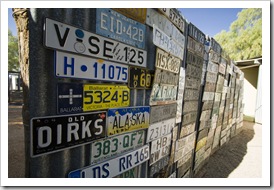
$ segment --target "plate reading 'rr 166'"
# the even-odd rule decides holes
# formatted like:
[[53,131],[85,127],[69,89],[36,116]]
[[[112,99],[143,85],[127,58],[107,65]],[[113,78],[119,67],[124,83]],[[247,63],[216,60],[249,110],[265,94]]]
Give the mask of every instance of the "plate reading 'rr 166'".
[[80,54],[117,62],[122,63],[139,66],[142,67],[146,67],[147,53],[145,50],[139,49],[123,43],[89,32],[70,25],[66,24],[47,18],[46,17],[45,24],[45,29],[44,33],[45,37],[44,40],[44,44],[46,47],[61,50]]
[[123,85],[118,86],[114,85],[93,84],[85,84],[83,90],[83,111],[99,110],[118,107],[124,107],[129,106],[130,101],[129,94],[129,89],[127,86]]
[[150,146],[146,145],[142,147],[129,153],[113,159],[111,160],[106,161],[97,165],[88,166],[88,167],[70,172],[68,176],[68,177],[73,178],[110,178],[116,176],[129,170],[143,163],[149,159],[149,147]]
[[55,66],[56,76],[61,77],[78,78],[83,79],[87,79],[104,81],[127,82],[128,78],[128,65],[119,64],[114,62],[105,61],[101,59],[96,59],[84,56],[78,55],[57,51],[56,50],[55,62]]
[[107,8],[100,8],[96,9],[96,33],[97,33],[106,37],[108,37],[137,47],[143,49],[145,46],[145,41],[146,29],[145,25],[144,25],[121,14],[111,9]]
[[107,132],[108,136],[119,134],[135,130],[140,129],[148,128],[149,124],[149,119],[150,107],[148,106],[139,106],[135,107],[129,107],[125,108],[109,109],[108,112],[108,128]]
[[51,153],[85,144],[89,143],[93,140],[105,137],[106,120],[106,116],[105,111],[101,112],[95,112],[91,113],[81,114],[54,116],[32,118],[30,132],[31,130],[31,156],[33,157]]

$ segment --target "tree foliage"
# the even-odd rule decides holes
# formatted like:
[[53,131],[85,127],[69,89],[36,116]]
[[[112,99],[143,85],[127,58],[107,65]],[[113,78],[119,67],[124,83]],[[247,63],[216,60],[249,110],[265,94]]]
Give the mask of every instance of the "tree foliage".
[[11,31],[9,28],[8,33],[8,70],[11,71],[19,71],[19,61],[18,54],[19,56],[18,49],[18,38],[15,36],[13,36]]
[[232,60],[243,60],[251,58],[258,57],[262,55],[262,9],[258,8],[250,9],[244,9],[237,14],[238,19],[231,23],[229,31],[222,30],[222,31],[214,36],[214,38],[222,47],[228,54]]

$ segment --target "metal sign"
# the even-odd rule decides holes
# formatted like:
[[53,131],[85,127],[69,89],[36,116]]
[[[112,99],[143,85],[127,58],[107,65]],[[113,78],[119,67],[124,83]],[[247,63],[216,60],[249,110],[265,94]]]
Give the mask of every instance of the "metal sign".
[[129,80],[128,84],[129,88],[139,89],[143,89],[150,88],[152,87],[152,83],[154,76],[154,71],[149,70],[137,67],[130,67],[129,72]]
[[170,133],[166,135],[155,140],[151,142],[150,159],[150,164],[148,165],[151,165],[162,158],[169,155],[171,146],[171,139],[172,133]]
[[131,45],[135,47],[144,49],[145,45],[146,28],[144,24],[142,24],[123,15],[111,9],[107,8],[100,8],[96,9],[96,33],[109,38]]
[[204,92],[215,92],[216,84],[216,83],[205,82]]
[[189,124],[185,126],[183,126],[181,127],[180,136],[180,138],[184,138],[183,137],[188,135],[194,132],[195,130],[195,123],[191,123],[193,124]]
[[97,84],[85,84],[83,88],[83,111],[101,110],[104,109],[119,107],[124,107],[129,106],[130,102],[129,88],[127,86],[123,85],[119,85],[119,86],[115,85]]
[[200,68],[196,68],[198,67],[193,66],[190,64],[188,64],[186,70],[186,75],[192,78],[196,78],[200,79],[202,75],[203,70]]
[[153,164],[148,168],[150,168],[149,171],[149,176],[152,177],[153,177],[153,175],[157,173],[166,166],[167,166],[170,158],[168,157],[170,156],[167,156],[163,158],[157,161],[157,162]]
[[177,164],[177,168],[178,168],[182,166],[186,163],[188,163],[186,162],[192,158],[192,151],[191,151],[189,152],[184,156],[180,159],[178,160]]
[[154,45],[155,45],[161,48],[167,52],[168,52],[173,55],[183,60],[184,54],[184,48],[183,48],[175,41],[162,31],[154,24],[153,25],[153,41]]
[[183,114],[183,125],[187,125],[188,124],[196,121],[197,113],[198,112],[189,112],[191,113]]
[[174,85],[178,85],[179,75],[174,73],[163,70],[156,68],[154,76],[154,80],[153,83],[162,84]]
[[55,71],[57,77],[63,77],[83,79],[94,80],[107,81],[118,82],[122,82],[126,83],[128,80],[128,66],[121,64],[116,63],[107,61],[100,59],[96,59],[84,56],[58,51],[56,51],[55,56]]
[[159,27],[159,29],[176,41],[176,42],[184,48],[185,46],[185,36],[177,29],[175,25],[170,22],[167,18],[155,10],[150,8],[147,11],[147,15],[146,24],[152,27],[153,27],[153,23],[154,24]]
[[149,126],[147,134],[147,140],[146,138],[147,143],[154,140],[159,138],[170,133],[171,133],[172,129],[175,125],[175,118],[170,119],[166,120],[156,123],[155,123]]
[[200,86],[201,80],[194,78],[186,77],[185,80],[185,88],[188,89],[188,88],[198,90]]
[[31,119],[31,125],[30,129],[31,133],[31,157],[34,157],[55,152],[89,143],[94,140],[105,137],[106,119],[106,111],[100,112],[94,112],[83,114],[65,115],[57,116],[37,117]]
[[153,86],[150,97],[150,105],[158,105],[165,104],[174,103],[176,102],[177,90],[177,86],[173,85],[167,85],[157,84],[153,84]]
[[177,151],[181,149],[188,144],[193,143],[195,142],[196,134],[197,133],[191,133],[191,134],[185,137],[181,138],[176,141],[176,146],[175,150]]
[[221,45],[220,47],[220,43],[219,45],[218,42],[213,38],[211,38],[210,41],[210,45],[214,51],[218,53],[220,55],[222,50]]
[[195,40],[193,39],[189,36],[188,35],[188,40],[187,47],[188,49],[193,51],[194,52],[198,54],[196,55],[198,55],[202,58],[204,55],[204,49],[205,49],[203,44],[199,43]]
[[199,110],[198,109],[198,101],[187,101],[189,102],[184,102],[183,113],[191,112]]
[[57,111],[59,114],[72,113],[77,113],[82,112],[83,98],[82,94],[83,92],[83,88],[82,84],[64,83],[59,83],[57,87],[57,94],[58,92],[57,99]]
[[113,109],[109,109],[108,112],[108,126],[107,135],[109,136],[123,133],[139,129],[149,128],[149,119],[150,107],[148,106],[139,106],[137,107],[130,107]]
[[119,154],[138,148],[144,145],[145,141],[145,130],[141,130],[133,132],[132,132],[112,137],[96,141],[94,141],[91,145],[91,152],[92,150],[91,159],[91,163],[97,163]]
[[88,167],[70,172],[68,175],[69,178],[109,178],[114,177],[127,171],[143,163],[149,159],[149,145],[146,145],[142,147],[131,152],[118,157],[99,164],[97,165],[88,166]]
[[147,8],[111,8],[114,10],[130,18],[139,21],[137,22],[145,23],[146,19],[147,12]]
[[199,91],[198,90],[186,89],[185,88],[184,99],[185,101],[190,100],[198,100],[199,96]]
[[183,104],[183,100],[181,99],[182,100],[177,100],[177,106],[176,119],[176,123],[180,123],[181,121],[182,112]]
[[191,23],[189,23],[188,26],[188,35],[192,37],[197,41],[202,44],[205,44],[205,34],[204,34],[195,26]]
[[217,79],[217,75],[218,77],[217,73],[213,73],[208,71],[206,74],[206,82],[216,83]]
[[219,63],[220,61],[220,57],[217,53],[212,50],[211,50],[209,54],[209,61],[216,62],[214,63]]
[[108,38],[103,37],[93,33],[80,29],[76,27],[53,20],[48,18],[45,19],[44,40],[44,44],[46,47],[61,50],[75,53],[104,59],[105,60],[113,61],[142,67],[146,67],[147,63],[147,52],[144,50],[136,48]]
[[178,11],[175,10],[177,9],[171,8],[159,8],[160,11],[168,18],[179,28],[182,33],[185,33],[185,21],[181,15]]
[[218,66],[219,68],[218,64],[214,63],[210,61],[208,61],[207,70],[208,71],[214,73],[218,73],[219,69]]
[[202,101],[205,101],[214,100],[214,97],[215,93],[213,92],[204,92],[203,95]]
[[166,104],[168,105],[152,106],[150,108],[150,124],[151,124],[165,120],[167,120],[176,117],[176,110],[177,104]]
[[159,48],[157,48],[156,53],[156,60],[155,64],[156,68],[157,68],[169,71],[175,73],[179,73],[182,61],[178,58],[171,55]]

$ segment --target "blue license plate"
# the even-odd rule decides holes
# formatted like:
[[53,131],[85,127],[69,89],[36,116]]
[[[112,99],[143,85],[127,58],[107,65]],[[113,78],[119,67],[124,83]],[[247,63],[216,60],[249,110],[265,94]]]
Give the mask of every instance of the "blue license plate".
[[145,25],[140,23],[125,16],[111,9],[105,8],[101,9],[97,9],[96,12],[96,33],[103,36],[114,39],[119,41],[133,46],[136,47],[144,49],[145,45],[145,37],[146,29]]

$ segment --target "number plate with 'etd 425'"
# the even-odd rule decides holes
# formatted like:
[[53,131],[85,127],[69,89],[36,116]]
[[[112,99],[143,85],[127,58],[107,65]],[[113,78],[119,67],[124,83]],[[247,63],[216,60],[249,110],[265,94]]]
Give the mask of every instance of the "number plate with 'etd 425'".
[[123,107],[129,106],[130,102],[129,93],[129,89],[127,86],[123,85],[118,86],[114,85],[93,84],[85,84],[83,90],[83,111],[88,111],[106,109],[110,108]]
[[96,9],[96,33],[128,44],[143,49],[145,46],[145,39],[146,29],[145,25],[140,23],[125,16],[111,9],[105,8]]

